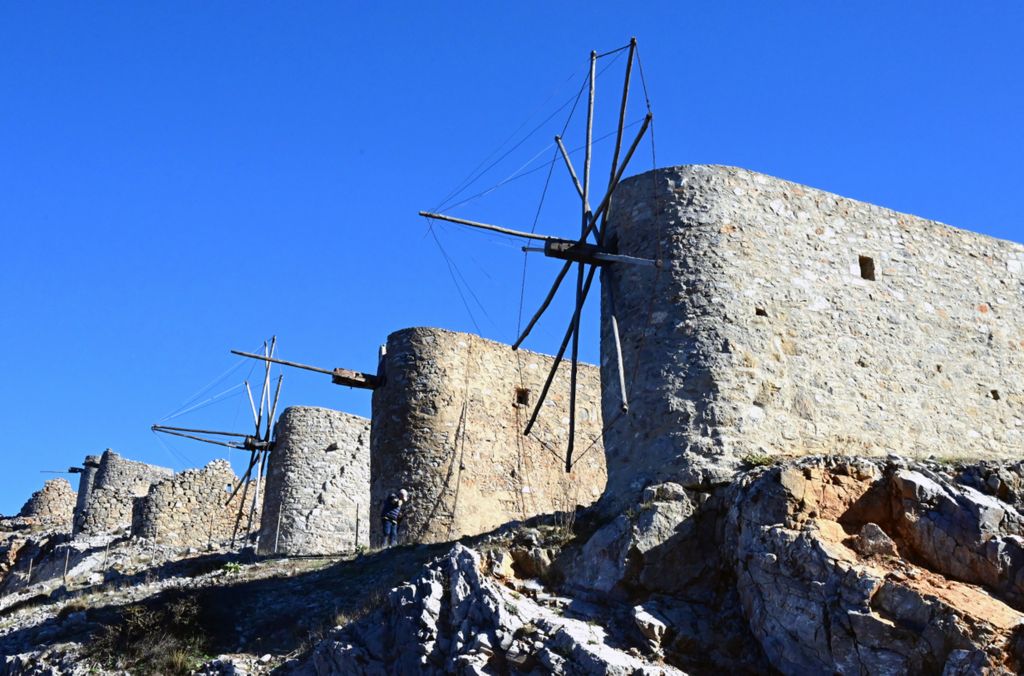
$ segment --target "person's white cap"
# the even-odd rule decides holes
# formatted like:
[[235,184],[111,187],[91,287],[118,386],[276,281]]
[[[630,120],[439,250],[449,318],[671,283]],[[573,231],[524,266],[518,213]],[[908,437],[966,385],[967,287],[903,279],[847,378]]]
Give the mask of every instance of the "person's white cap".
[[399,490],[399,495],[403,500],[408,498],[408,493],[404,488]]

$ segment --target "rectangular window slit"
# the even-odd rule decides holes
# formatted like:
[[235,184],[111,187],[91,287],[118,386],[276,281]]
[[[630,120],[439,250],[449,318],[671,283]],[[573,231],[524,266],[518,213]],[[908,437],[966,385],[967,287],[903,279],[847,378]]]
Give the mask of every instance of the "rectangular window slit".
[[991,395],[992,399],[997,401],[1001,399],[999,391],[997,389],[993,389],[992,391],[991,389]]
[[859,264],[861,277],[866,280],[875,281],[875,264],[873,258],[866,256],[859,256]]
[[527,388],[516,388],[515,393],[515,405],[524,407],[529,406],[530,400],[530,390]]

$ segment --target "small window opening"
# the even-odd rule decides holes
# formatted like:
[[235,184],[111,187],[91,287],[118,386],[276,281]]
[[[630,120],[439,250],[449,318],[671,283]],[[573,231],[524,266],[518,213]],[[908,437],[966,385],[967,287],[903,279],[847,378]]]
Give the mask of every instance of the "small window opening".
[[992,391],[991,389],[991,395],[992,399],[997,401],[1001,399],[999,391],[997,389],[993,389]]
[[943,371],[943,367],[941,364],[937,364],[935,367],[937,373],[942,373]]
[[758,306],[755,310],[755,315],[758,316],[766,317],[767,313],[765,309]]
[[859,264],[861,277],[866,280],[875,281],[876,278],[875,273],[875,264],[873,258],[866,256],[859,256]]
[[516,388],[515,393],[515,404],[518,406],[529,406],[530,400],[530,390],[526,388]]

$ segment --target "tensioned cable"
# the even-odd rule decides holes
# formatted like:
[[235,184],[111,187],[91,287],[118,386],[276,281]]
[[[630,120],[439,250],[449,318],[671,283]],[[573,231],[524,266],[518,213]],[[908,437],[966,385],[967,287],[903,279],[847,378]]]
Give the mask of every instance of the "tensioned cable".
[[[468,183],[464,181],[464,185],[456,190],[443,200],[444,201],[432,210],[436,212],[452,208],[446,204],[459,195],[522,145],[535,134],[568,105],[569,101],[565,102],[526,135],[498,158],[492,162],[472,179]],[[581,85],[580,89],[573,101],[573,111],[575,109],[588,81],[589,75]],[[617,56],[598,72],[598,76],[612,66],[618,58]],[[568,120],[562,132],[563,133],[568,126]],[[571,121],[572,112],[569,117]]]
[[[540,150],[533,158],[503,180],[482,191],[446,207],[449,211],[488,194],[509,183],[542,170],[547,166],[557,163],[558,156],[556,155],[554,160],[525,171],[521,171],[539,156],[556,145],[552,142]],[[599,143],[615,135],[617,132],[613,131],[600,136],[592,141],[592,145]],[[568,155],[573,156],[585,149],[585,144],[569,150]],[[641,118],[624,125],[623,129],[628,129],[638,125],[644,120]]]
[[537,106],[535,110],[529,114],[519,126],[472,170],[463,181],[458,184],[440,203],[443,204],[454,197],[460,191],[473,182],[470,179],[476,180],[474,176],[479,169],[485,164],[495,155],[527,125],[531,117],[543,108],[569,81],[578,76],[579,72],[574,72],[557,85],[543,102]]
[[442,255],[446,263],[450,275],[458,293],[474,327],[478,333],[482,333],[470,306],[460,285],[454,270],[454,266],[453,262],[441,243],[434,230],[432,224],[429,224],[428,230]]

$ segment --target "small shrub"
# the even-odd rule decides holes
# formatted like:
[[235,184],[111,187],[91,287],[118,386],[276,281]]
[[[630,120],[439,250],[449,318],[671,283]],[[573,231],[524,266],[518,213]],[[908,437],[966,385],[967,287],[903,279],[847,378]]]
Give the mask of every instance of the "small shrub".
[[754,467],[768,466],[774,464],[774,458],[769,455],[761,453],[750,453],[743,456],[741,459],[743,463],[749,466]]

